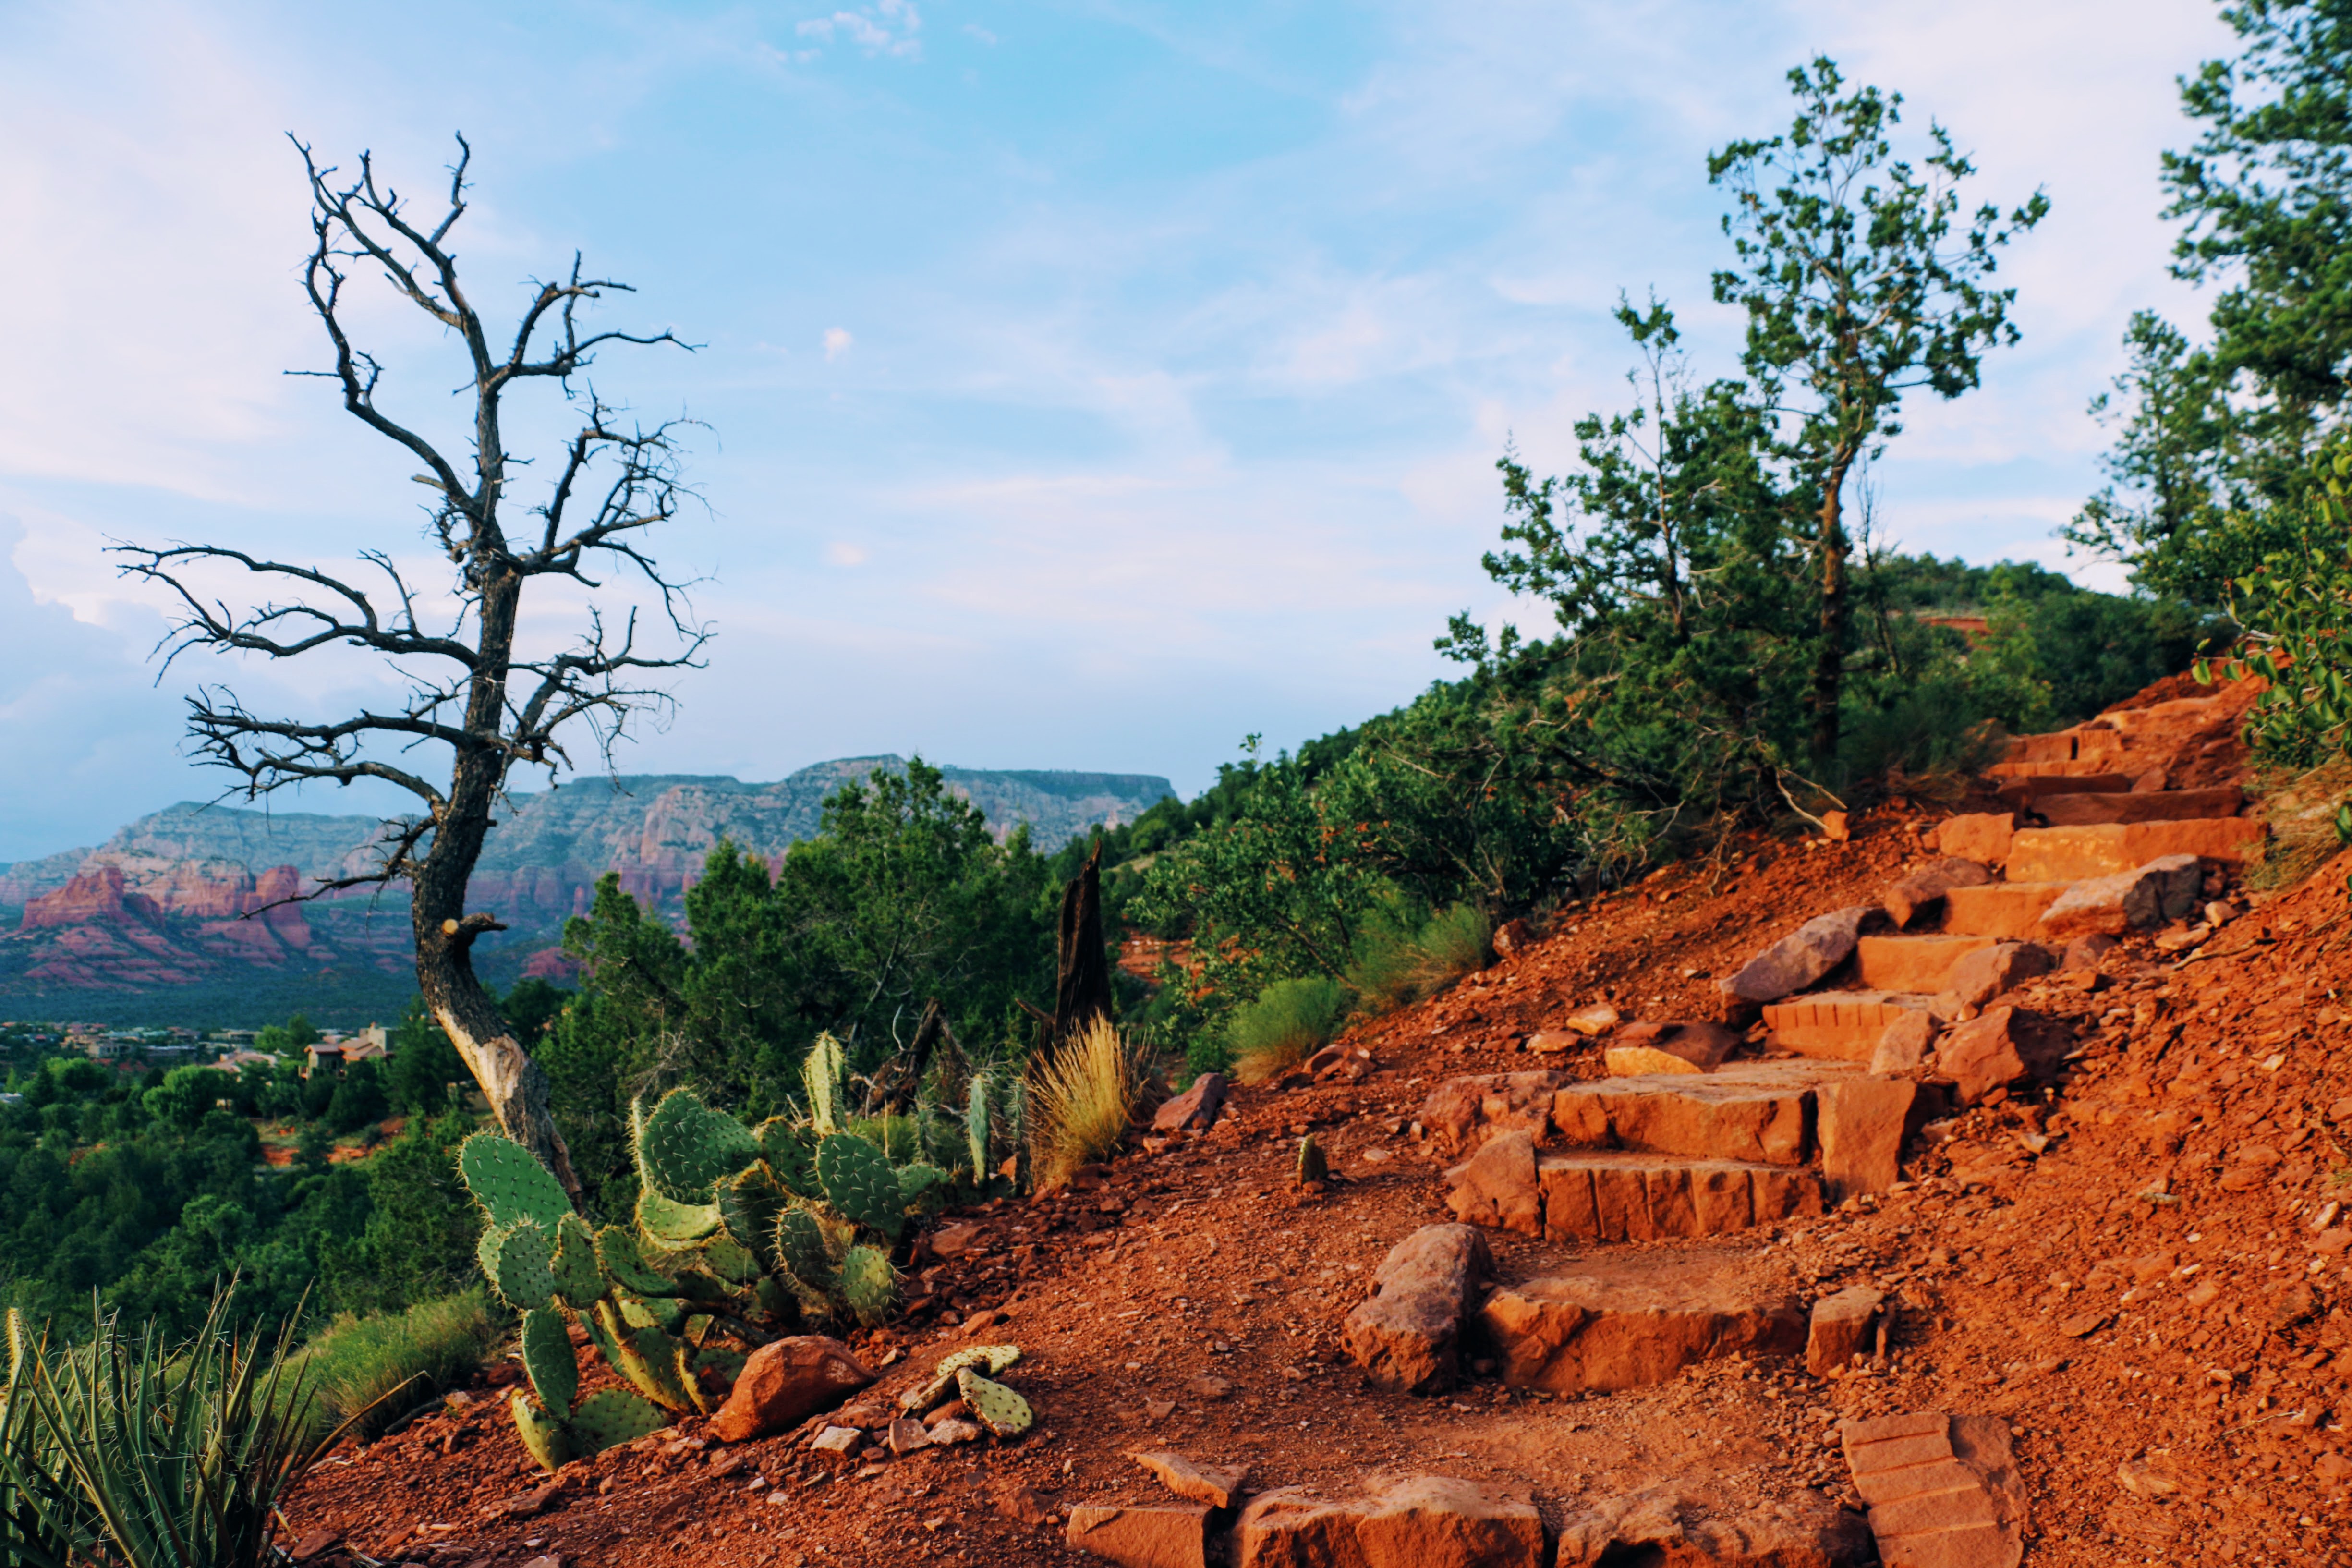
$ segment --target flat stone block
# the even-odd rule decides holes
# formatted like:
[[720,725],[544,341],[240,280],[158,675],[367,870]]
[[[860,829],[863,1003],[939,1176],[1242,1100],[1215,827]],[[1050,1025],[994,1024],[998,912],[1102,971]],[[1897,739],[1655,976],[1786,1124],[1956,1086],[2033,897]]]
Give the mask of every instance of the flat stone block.
[[2023,881],[2071,881],[2126,872],[2162,857],[2183,854],[2231,864],[2242,863],[2264,837],[2264,826],[2255,819],[2226,817],[2020,830],[2013,838],[2009,869],[2013,879]]
[[2066,892],[2070,883],[2011,881],[1978,887],[1951,889],[1946,895],[1945,932],[2012,940],[2028,940],[2040,934],[2036,925],[2049,907]]
[[1970,952],[1990,944],[1996,939],[1979,934],[1863,937],[1857,944],[1857,979],[1870,990],[1932,994],[1948,988],[1946,983],[1953,965]]
[[1764,1009],[1764,1020],[1779,1047],[1802,1055],[1867,1064],[1884,1030],[1906,1011],[1929,1008],[1930,996],[1879,992],[1809,994]]
[[1532,1280],[1492,1292],[1481,1311],[1481,1323],[1501,1352],[1507,1384],[1564,1393],[1622,1390],[1663,1382],[1694,1363],[1736,1353],[1794,1355],[1803,1350],[1806,1318],[1795,1300],[1775,1293],[1751,1291],[1730,1281],[1720,1260],[1666,1254],[1609,1260],[1570,1274]]

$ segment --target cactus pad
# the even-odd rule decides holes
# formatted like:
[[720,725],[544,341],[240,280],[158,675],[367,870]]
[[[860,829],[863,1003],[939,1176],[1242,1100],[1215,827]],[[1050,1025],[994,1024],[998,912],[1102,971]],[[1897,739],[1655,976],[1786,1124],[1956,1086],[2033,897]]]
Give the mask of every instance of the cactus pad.
[[1029,1429],[1034,1416],[1027,1402],[1012,1389],[985,1378],[969,1367],[957,1373],[959,1391],[982,1426],[998,1437],[1013,1437]]
[[679,1361],[687,1347],[671,1339],[658,1326],[628,1324],[608,1301],[599,1300],[593,1310],[602,1334],[598,1336],[599,1345],[615,1368],[638,1392],[667,1410],[681,1411],[697,1408],[696,1402],[679,1381]]
[[572,1413],[567,1424],[576,1455],[585,1457],[650,1434],[669,1424],[672,1418],[664,1409],[635,1394],[621,1389],[608,1388],[587,1396]]
[[898,1172],[901,1208],[914,1205],[934,1192],[944,1187],[950,1179],[947,1172],[936,1166],[925,1163],[912,1163],[900,1168]]
[[647,1239],[658,1247],[673,1249],[690,1247],[717,1232],[721,1219],[715,1205],[692,1205],[672,1202],[648,1185],[640,1190],[635,1214],[637,1225]]
[[549,1414],[527,1394],[518,1391],[510,1401],[509,1409],[522,1444],[532,1458],[543,1469],[553,1472],[572,1458],[563,1421]]
[[[710,1239],[702,1249],[703,1268],[708,1276],[722,1287],[722,1294],[730,1297],[750,1287],[765,1272],[760,1259],[751,1251],[722,1234]],[[707,1296],[689,1291],[698,1300],[709,1300]]]
[[527,1219],[509,1226],[487,1229],[478,1244],[478,1259],[493,1288],[509,1305],[523,1310],[548,1307],[551,1303],[554,1289],[552,1245],[547,1233]]
[[699,1205],[711,1203],[715,1185],[754,1163],[761,1156],[758,1141],[737,1119],[709,1108],[692,1091],[679,1088],[666,1094],[650,1114],[632,1115],[638,1166],[647,1184],[677,1204]]
[[862,1325],[870,1328],[878,1326],[887,1316],[897,1292],[897,1276],[885,1253],[872,1247],[852,1247],[840,1265],[840,1288],[842,1299]]
[[605,1279],[597,1258],[594,1237],[580,1215],[567,1211],[558,1226],[551,1271],[554,1290],[563,1304],[578,1311],[605,1290]]
[[489,1216],[491,1226],[504,1228],[527,1218],[551,1236],[562,1215],[571,1211],[571,1204],[556,1178],[521,1144],[499,1133],[480,1132],[467,1139],[457,1147],[457,1165],[467,1188]]
[[951,1353],[939,1361],[930,1379],[906,1391],[899,1398],[903,1409],[928,1409],[940,1402],[957,1384],[958,1373],[970,1367],[992,1377],[1007,1370],[1020,1360],[1022,1352],[1018,1346],[1007,1344],[976,1346]]
[[608,1225],[595,1236],[596,1257],[604,1273],[614,1287],[643,1296],[667,1296],[675,1293],[674,1282],[646,1267],[632,1235],[621,1227]]
[[847,1065],[843,1047],[829,1031],[818,1035],[803,1064],[803,1079],[809,1107],[811,1123],[820,1135],[831,1135],[840,1131],[844,1115],[844,1079]]
[[759,1259],[763,1268],[771,1265],[774,1221],[785,1195],[762,1165],[756,1164],[718,1185],[715,1201],[726,1237]]
[[814,1157],[818,1137],[806,1126],[779,1116],[763,1122],[755,1133],[773,1178],[791,1194],[804,1197],[819,1197],[823,1194],[815,1174]]
[[817,1173],[830,1205],[850,1221],[895,1239],[903,1226],[905,1205],[898,1173],[878,1147],[848,1132],[828,1135],[818,1148]]
[[524,1313],[521,1323],[520,1344],[522,1365],[541,1405],[551,1411],[568,1412],[578,1392],[577,1368],[563,1317],[551,1309],[536,1309]]
[[1327,1183],[1329,1174],[1328,1161],[1323,1148],[1311,1133],[1302,1138],[1298,1147],[1295,1174],[1297,1183],[1302,1186]]

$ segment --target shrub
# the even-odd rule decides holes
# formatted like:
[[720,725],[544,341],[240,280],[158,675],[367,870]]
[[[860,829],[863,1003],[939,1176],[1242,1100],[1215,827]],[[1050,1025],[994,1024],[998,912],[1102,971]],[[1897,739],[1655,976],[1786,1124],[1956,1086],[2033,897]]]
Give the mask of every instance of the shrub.
[[398,1420],[466,1381],[486,1360],[504,1329],[478,1285],[453,1296],[417,1304],[404,1311],[362,1317],[346,1314],[337,1319],[305,1352],[305,1369],[319,1391],[323,1426],[352,1421],[360,1435],[371,1440]]
[[1237,1076],[1249,1084],[1265,1081],[1299,1064],[1332,1039],[1348,1011],[1348,990],[1341,983],[1320,975],[1276,982],[1265,988],[1255,1001],[1234,1010],[1226,1024],[1226,1033]]
[[1388,908],[1365,921],[1360,930],[1348,978],[1357,993],[1384,1010],[1407,1005],[1485,966],[1490,951],[1491,923],[1481,910],[1467,904],[1450,907],[1423,921],[1414,921],[1408,910]]
[[1114,1152],[1143,1101],[1145,1071],[1142,1055],[1109,1021],[1098,1017],[1084,1030],[1075,1034],[1034,1068],[1028,1102],[1034,1187],[1043,1192],[1067,1181],[1077,1167]]

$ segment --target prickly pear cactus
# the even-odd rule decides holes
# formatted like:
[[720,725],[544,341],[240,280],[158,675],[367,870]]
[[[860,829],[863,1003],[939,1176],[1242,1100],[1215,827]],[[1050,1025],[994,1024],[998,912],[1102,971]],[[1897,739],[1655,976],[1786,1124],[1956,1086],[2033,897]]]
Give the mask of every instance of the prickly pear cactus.
[[668,1297],[677,1293],[675,1281],[646,1266],[633,1235],[618,1226],[607,1226],[595,1235],[596,1259],[604,1274],[619,1289],[649,1297]]
[[565,1322],[561,1314],[551,1309],[538,1309],[524,1313],[521,1323],[520,1348],[523,1367],[541,1405],[549,1411],[569,1411],[578,1394],[578,1372]]
[[578,1452],[583,1458],[650,1434],[671,1423],[670,1413],[635,1394],[624,1390],[608,1388],[589,1395],[575,1407],[566,1424]]
[[769,1174],[765,1165],[755,1164],[718,1185],[715,1205],[720,1215],[724,1234],[729,1239],[758,1258],[762,1268],[773,1268],[772,1245],[774,1223],[786,1195]]
[[957,1384],[959,1373],[969,1367],[993,1378],[1019,1362],[1022,1352],[1019,1347],[1008,1343],[972,1347],[949,1354],[937,1363],[931,1378],[906,1391],[899,1398],[901,1407],[908,1410],[928,1409],[940,1402]]
[[692,1091],[677,1088],[665,1096],[649,1114],[632,1114],[638,1168],[648,1184],[677,1204],[697,1205],[711,1204],[716,1185],[743,1171],[761,1158],[760,1142],[737,1119],[708,1108]]
[[762,1123],[756,1133],[765,1161],[773,1178],[789,1194],[814,1199],[823,1194],[816,1176],[814,1159],[819,1135],[809,1128],[779,1116]]
[[895,1240],[903,1227],[905,1205],[898,1174],[880,1150],[863,1139],[848,1133],[835,1133],[825,1138],[817,1151],[817,1172],[828,1203],[850,1221]]
[[810,1122],[819,1134],[829,1136],[841,1131],[845,1115],[844,1082],[847,1069],[845,1049],[830,1032],[820,1033],[803,1063],[803,1079],[810,1112]]
[[721,1220],[716,1205],[685,1205],[669,1200],[648,1185],[640,1190],[635,1213],[636,1225],[646,1239],[659,1247],[671,1249],[690,1247],[718,1232]]
[[897,1292],[897,1276],[885,1253],[872,1247],[861,1246],[851,1247],[840,1265],[840,1288],[843,1300],[861,1324],[866,1327],[878,1326],[887,1316]]
[[457,1160],[460,1173],[473,1196],[488,1214],[492,1226],[502,1228],[529,1219],[551,1237],[563,1215],[571,1211],[571,1204],[556,1178],[522,1144],[496,1132],[479,1132],[467,1139],[458,1147]]
[[521,1311],[545,1308],[551,1304],[555,1285],[552,1270],[553,1248],[548,1233],[526,1218],[506,1226],[487,1229],[478,1245],[478,1260],[494,1289],[509,1305]]
[[899,1168],[898,1172],[901,1209],[923,1203],[932,1194],[944,1188],[950,1179],[945,1170],[925,1163],[913,1163]]
[[556,1245],[551,1268],[554,1292],[562,1305],[580,1311],[605,1290],[605,1279],[597,1258],[594,1237],[580,1215],[567,1212],[562,1217],[556,1233]]
[[1302,1138],[1297,1153],[1296,1171],[1296,1179],[1298,1184],[1322,1184],[1328,1181],[1329,1173],[1326,1154],[1318,1142],[1311,1133]]
[[520,1440],[531,1457],[543,1469],[552,1472],[569,1461],[572,1456],[564,1421],[551,1415],[529,1395],[519,1391],[511,1398],[509,1409]]
[[1034,1422],[1034,1415],[1026,1401],[1013,1390],[983,1377],[969,1367],[958,1373],[959,1391],[982,1426],[998,1437],[1012,1437],[1026,1431]]

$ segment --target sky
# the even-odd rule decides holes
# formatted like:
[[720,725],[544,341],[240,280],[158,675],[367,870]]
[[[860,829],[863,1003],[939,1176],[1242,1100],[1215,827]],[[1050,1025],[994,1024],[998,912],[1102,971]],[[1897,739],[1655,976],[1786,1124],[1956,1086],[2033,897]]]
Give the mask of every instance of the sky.
[[[445,196],[456,132],[474,147],[459,266],[493,323],[572,258],[636,289],[601,303],[600,325],[676,332],[696,347],[606,353],[593,384],[644,419],[686,418],[696,503],[654,543],[717,632],[706,668],[675,679],[676,714],[623,745],[620,770],[774,778],[821,759],[897,751],[967,766],[1159,773],[1192,794],[1254,733],[1282,748],[1400,704],[1450,669],[1430,647],[1454,611],[1548,630],[1540,606],[1510,603],[1479,569],[1501,519],[1495,458],[1509,441],[1541,472],[1567,466],[1580,415],[1625,405],[1629,350],[1610,314],[1621,292],[1675,305],[1701,374],[1732,370],[1739,326],[1706,284],[1727,253],[1707,152],[1786,126],[1788,68],[1822,52],[1948,128],[1981,169],[1971,193],[2009,205],[2042,188],[2052,215],[2002,262],[2024,341],[1988,359],[1982,389],[1954,404],[1916,403],[1877,477],[1879,524],[1897,545],[1978,562],[2029,558],[2115,587],[2112,566],[2068,559],[2053,535],[2097,486],[2105,437],[2085,404],[2121,366],[2120,332],[2137,308],[2201,321],[2202,302],[2168,276],[2157,158],[2188,142],[2174,79],[2229,47],[2212,0],[1781,0],[1517,4],[882,0],[870,4],[299,4],[0,0],[0,296],[14,302],[0,384],[0,862],[99,842],[131,817],[221,787],[186,754],[181,704],[199,682],[227,682],[257,710],[336,716],[394,693],[389,672],[341,655],[298,667],[152,658],[169,605],[115,572],[109,543],[199,539],[338,569],[377,549],[432,581],[415,467],[343,414],[329,383],[289,374],[328,363],[299,285],[310,235],[297,138],[345,168],[362,153],[421,210]],[[436,328],[361,278],[353,327],[385,362],[387,405],[452,436],[462,368]],[[552,453],[566,409],[536,394],[510,426],[519,450]],[[526,634],[551,647],[585,603],[580,591],[542,595]],[[359,789],[281,803],[308,810],[380,811],[395,803]]]

